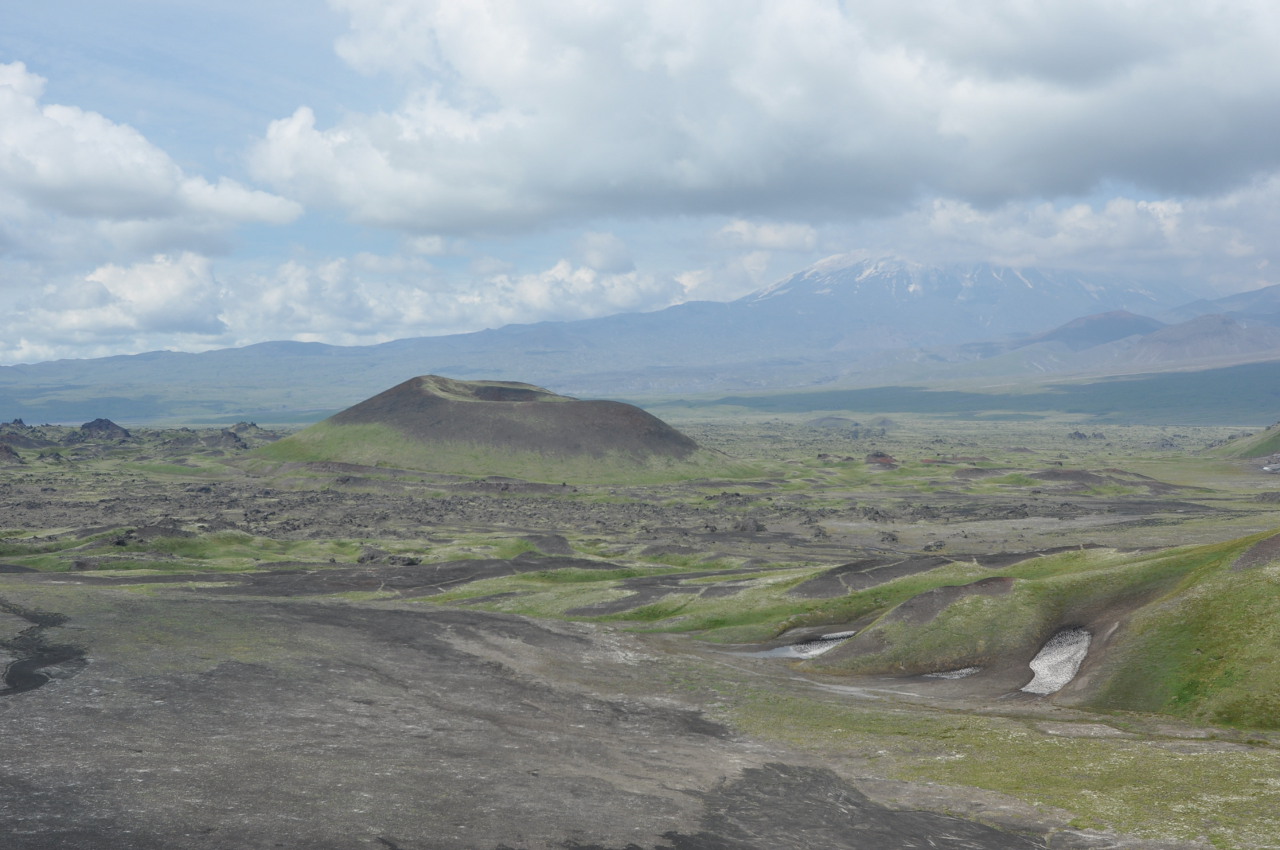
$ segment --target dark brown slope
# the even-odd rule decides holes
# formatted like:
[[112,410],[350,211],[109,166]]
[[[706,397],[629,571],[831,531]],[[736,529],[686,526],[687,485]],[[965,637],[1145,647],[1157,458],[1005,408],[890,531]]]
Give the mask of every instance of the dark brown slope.
[[329,418],[329,425],[387,425],[418,441],[473,444],[502,451],[515,451],[557,456],[589,456],[624,455],[640,459],[657,458],[685,459],[699,449],[694,441],[656,417],[632,405],[613,401],[572,399],[526,383],[489,381],[458,381],[431,375],[413,378]]

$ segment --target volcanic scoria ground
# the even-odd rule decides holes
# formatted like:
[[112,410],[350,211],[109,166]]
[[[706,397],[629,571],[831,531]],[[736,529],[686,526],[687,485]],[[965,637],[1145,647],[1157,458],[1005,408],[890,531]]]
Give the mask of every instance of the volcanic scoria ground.
[[[940,703],[887,679],[833,692],[777,661],[665,634],[633,633],[626,622],[535,619],[485,610],[482,599],[442,606],[430,600],[469,582],[525,573],[670,565],[670,574],[637,574],[619,597],[582,616],[621,614],[681,593],[734,595],[744,576],[783,562],[828,566],[798,596],[831,597],[961,556],[1001,564],[1063,545],[1144,545],[1146,535],[1176,527],[1205,540],[1217,533],[1205,517],[1231,520],[1231,536],[1267,522],[1244,500],[1218,502],[1108,472],[1131,489],[1124,497],[1081,491],[1080,481],[1051,474],[1015,491],[904,493],[845,481],[844,474],[864,476],[866,443],[796,432],[803,487],[784,475],[639,488],[585,487],[318,464],[256,466],[245,459],[259,432],[145,432],[68,444],[56,429],[31,429],[21,460],[0,470],[0,515],[13,543],[0,571],[0,653],[7,673],[0,699],[0,728],[9,747],[0,770],[0,818],[6,850],[338,848],[534,848],[706,850],[800,848],[1207,848],[1201,840],[1142,839],[1074,820],[1071,811],[994,791],[912,779],[911,759],[946,758],[925,741],[826,749],[751,726],[737,706],[797,696],[815,705],[868,704],[899,718],[992,712],[986,704]],[[260,562],[202,569],[191,546],[219,535],[257,542]],[[999,711],[1069,727],[1089,717],[1025,699]],[[1236,744],[1202,741],[1195,730],[1166,739],[1211,753]],[[956,469],[978,468],[970,461],[950,461],[939,477],[950,482]],[[1040,454],[1025,471],[1059,471]],[[819,461],[812,444],[838,449]]]

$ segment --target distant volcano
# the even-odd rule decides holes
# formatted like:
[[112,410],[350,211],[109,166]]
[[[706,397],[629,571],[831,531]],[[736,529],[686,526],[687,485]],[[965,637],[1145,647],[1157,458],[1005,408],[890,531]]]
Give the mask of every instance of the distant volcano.
[[695,441],[639,407],[615,401],[573,399],[530,384],[500,381],[461,381],[432,375],[413,378],[351,407],[261,452],[280,460],[337,461],[374,466],[387,465],[461,474],[576,479],[617,478],[629,470],[692,468],[712,460],[712,453],[701,450]]

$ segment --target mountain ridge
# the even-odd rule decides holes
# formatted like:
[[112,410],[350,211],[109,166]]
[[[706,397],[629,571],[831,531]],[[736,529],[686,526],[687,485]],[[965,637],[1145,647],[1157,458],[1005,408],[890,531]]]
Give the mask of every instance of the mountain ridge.
[[[1163,298],[1132,282],[1075,272],[969,264],[934,265],[836,255],[731,302],[690,302],[647,313],[625,313],[592,319],[518,324],[451,336],[406,338],[365,346],[337,346],[314,342],[271,341],[200,353],[162,352],[0,367],[0,416],[79,421],[104,415],[117,421],[215,422],[255,417],[274,422],[313,421],[410,376],[432,373],[463,379],[528,380],[572,396],[635,396],[962,380],[967,375],[1110,374],[1177,363],[1194,368],[1195,358],[1255,360],[1273,357],[1266,321],[1239,318],[1236,351],[1144,358],[1142,340],[1161,328],[1152,316],[1211,315],[1215,301],[1168,302],[1185,294],[1174,290]],[[1223,308],[1280,306],[1280,286],[1221,299]],[[1062,325],[1067,316],[1081,325],[1073,330]]]

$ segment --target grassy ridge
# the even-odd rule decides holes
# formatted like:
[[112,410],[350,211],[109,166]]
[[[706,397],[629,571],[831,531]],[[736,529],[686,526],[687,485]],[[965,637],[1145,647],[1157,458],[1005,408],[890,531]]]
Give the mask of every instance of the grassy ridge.
[[[687,632],[718,642],[762,641],[797,626],[839,626],[869,619],[856,640],[804,664],[811,670],[836,674],[914,674],[1013,661],[1024,663],[1056,629],[1072,625],[1089,627],[1097,633],[1117,622],[1125,623],[1108,642],[1087,687],[1071,694],[1069,700],[1089,707],[1164,713],[1212,723],[1260,728],[1280,728],[1280,564],[1273,563],[1242,571],[1232,570],[1236,558],[1270,533],[1219,544],[1143,553],[1084,550],[1036,558],[996,572],[971,563],[956,563],[832,599],[811,600],[788,596],[789,589],[823,571],[819,566],[760,571],[739,594],[729,597],[673,592],[637,609],[596,618],[647,630]],[[474,583],[438,601],[456,601],[503,592],[513,594],[483,607],[541,616],[564,616],[568,609],[629,595],[618,583],[635,571],[594,573],[585,584],[580,576],[550,573]],[[904,603],[937,588],[960,585],[995,575],[1013,578],[1011,590],[999,595],[962,595],[925,622],[896,614]]]
[[1096,550],[1068,553],[1036,559],[999,572],[1015,579],[1009,592],[1001,595],[974,595],[960,597],[927,623],[915,624],[890,616],[892,607],[863,632],[884,646],[877,651],[857,653],[831,653],[813,665],[826,670],[859,673],[923,673],[970,666],[983,666],[1008,657],[1031,652],[1061,626],[1090,624],[1105,609],[1130,606],[1161,597],[1201,563],[1204,554],[1177,552],[1155,556],[1126,556]]
[[[1231,569],[1231,563],[1247,546],[1227,546],[1192,574],[1177,593],[1139,613],[1132,622],[1128,638],[1111,656],[1105,684],[1091,702],[1099,708],[1120,708],[1168,713],[1221,724],[1280,729],[1280,565],[1273,563],[1241,571]],[[1245,539],[1249,544],[1268,536],[1262,535]]]
[[1243,459],[1263,457],[1280,453],[1280,424],[1270,427],[1256,434],[1234,440],[1214,451],[1217,456]]

